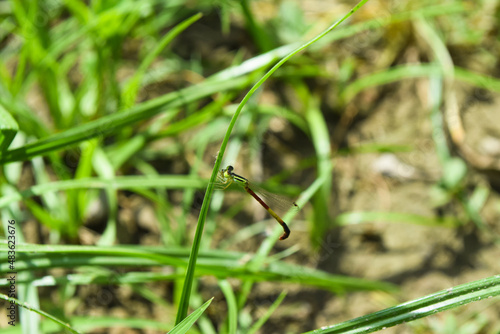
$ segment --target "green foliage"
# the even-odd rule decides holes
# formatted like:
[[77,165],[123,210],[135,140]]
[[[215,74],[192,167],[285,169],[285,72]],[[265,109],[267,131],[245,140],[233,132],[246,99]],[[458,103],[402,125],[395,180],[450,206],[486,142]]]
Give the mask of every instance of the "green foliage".
[[500,277],[496,276],[469,283],[435,293],[435,294],[409,302],[378,312],[329,327],[313,331],[307,333],[347,333],[351,334],[360,333],[370,333],[396,325],[428,316],[438,312],[464,305],[469,303],[475,301],[491,298],[500,294],[499,283],[500,285]]
[[[265,222],[241,228],[217,243],[217,231],[227,219],[237,227],[245,205],[214,192],[215,179],[220,167],[238,160],[251,161],[250,169],[260,167],[267,136],[278,118],[309,151],[288,164],[286,156],[301,154],[281,146],[265,164],[272,172],[264,188],[295,197],[302,212],[290,211],[281,217],[292,225],[292,238],[300,239],[301,230],[293,228],[306,218],[309,244],[318,252],[331,228],[378,221],[455,228],[474,222],[479,230],[492,234],[480,215],[492,193],[489,185],[470,183],[472,169],[450,150],[442,108],[447,100],[447,85],[454,81],[496,92],[500,91],[500,80],[454,64],[448,49],[448,43],[478,45],[485,32],[472,29],[464,21],[469,10],[463,2],[400,5],[399,11],[366,20],[356,17],[366,0],[338,15],[340,19],[324,30],[324,21],[309,22],[297,2],[283,1],[272,20],[262,20],[252,1],[129,1],[11,1],[2,5],[3,20],[0,24],[0,207],[4,238],[8,237],[8,219],[17,221],[16,268],[19,291],[18,298],[24,332],[89,331],[104,327],[152,328],[177,333],[195,332],[212,333],[258,333],[286,300],[287,291],[277,290],[258,319],[249,310],[257,283],[322,290],[338,296],[351,291],[396,291],[394,284],[332,274],[305,263],[291,263],[285,258],[298,250],[293,243],[276,244],[281,227],[270,230]],[[370,143],[344,148],[338,140],[350,125],[350,106],[365,93],[416,78],[429,80],[431,88],[427,94],[434,146],[440,166],[440,178],[429,188],[430,202],[436,208],[459,205],[458,214],[429,216],[405,212],[337,211],[334,173],[338,156],[410,152],[415,148],[407,144]],[[368,333],[500,294],[500,279],[494,275],[326,328],[316,329],[314,333]],[[76,317],[64,307],[79,301],[77,287],[91,285],[130,287],[148,301],[166,307],[177,318],[167,317],[161,323],[145,318]],[[366,34],[384,34],[400,48],[404,44],[390,39],[395,30],[410,30],[410,24],[433,52],[429,63],[400,64],[386,55],[372,67],[348,48],[338,50],[339,61],[329,60],[323,53],[327,45]],[[120,216],[126,208],[128,194],[145,201],[158,223],[160,246],[122,245]],[[254,47],[233,52],[214,48],[210,23],[217,16],[224,39],[235,29],[247,33]],[[230,251],[265,229],[270,231],[254,252]],[[218,297],[207,296],[200,287],[201,278],[215,277]],[[266,101],[266,90],[271,88],[292,101],[287,106]],[[173,293],[168,300],[161,299],[149,283],[167,283]],[[38,287],[53,287],[61,304],[48,303]],[[43,236],[24,235],[23,224],[37,221]],[[101,213],[102,232],[84,226],[96,211]],[[72,245],[88,234],[97,235],[96,246]],[[7,258],[8,242],[1,240],[0,255]],[[26,238],[51,242],[47,245],[26,244]],[[0,262],[0,271],[6,275],[11,270],[6,262]],[[205,188],[205,196],[200,208],[196,194]],[[449,319],[445,324],[452,332],[459,327]],[[199,217],[192,237],[193,211]],[[213,168],[210,180],[198,176]],[[445,29],[451,19],[457,34]],[[474,329],[480,327],[480,320],[467,324]],[[216,309],[222,298],[227,310]],[[10,286],[7,280],[0,277],[0,286]],[[300,180],[300,185],[285,185],[291,180]],[[204,37],[190,35],[206,29]],[[334,76],[325,63],[336,68]],[[325,108],[323,98],[332,99]],[[434,323],[436,331],[447,331]]]
[[183,334],[188,332],[188,331],[195,322],[203,313],[209,306],[213,299],[213,298],[206,302],[192,313],[188,316],[182,321],[178,324],[170,331],[167,333],[174,334]]

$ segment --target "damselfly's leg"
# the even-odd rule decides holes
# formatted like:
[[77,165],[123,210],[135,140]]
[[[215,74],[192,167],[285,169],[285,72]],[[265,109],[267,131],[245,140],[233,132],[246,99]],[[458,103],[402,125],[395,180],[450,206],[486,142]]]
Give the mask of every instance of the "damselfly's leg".
[[217,179],[217,181],[216,185],[218,189],[223,190],[227,189],[232,183],[233,182],[233,178],[231,177],[226,177],[223,169],[218,172]]

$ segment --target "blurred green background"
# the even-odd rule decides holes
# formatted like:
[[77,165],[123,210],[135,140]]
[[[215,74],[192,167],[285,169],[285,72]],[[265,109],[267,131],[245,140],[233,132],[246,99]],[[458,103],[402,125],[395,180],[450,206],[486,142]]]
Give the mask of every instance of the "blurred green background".
[[[206,220],[194,277],[185,277],[203,195],[231,118],[245,94],[276,62],[347,14],[356,1],[155,1],[81,1],[77,0],[13,1],[0,2],[0,206],[3,228],[2,239],[7,240],[9,221],[16,220],[18,298],[87,333],[165,333],[175,325],[179,304],[188,303],[191,311],[215,297],[190,333],[300,333],[332,325],[461,284],[499,274],[500,161],[499,64],[499,1],[369,1],[340,26],[284,64],[252,95],[235,124],[222,163],[270,192],[297,201],[301,210],[282,214],[292,232],[287,240],[278,242],[280,227],[251,197],[235,188],[214,192]],[[500,307],[497,297],[383,331],[387,333],[498,333]],[[61,327],[22,308],[20,326],[13,328],[2,320],[0,331],[7,333],[63,332]],[[190,300],[181,293],[186,280],[194,284]],[[10,270],[2,263],[3,277]]]

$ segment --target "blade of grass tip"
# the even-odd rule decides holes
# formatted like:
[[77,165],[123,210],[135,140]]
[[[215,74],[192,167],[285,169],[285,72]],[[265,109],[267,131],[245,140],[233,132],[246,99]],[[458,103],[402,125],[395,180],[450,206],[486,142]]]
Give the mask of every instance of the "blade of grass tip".
[[216,181],[217,174],[220,168],[222,159],[231,134],[237,119],[242,109],[251,97],[260,86],[279,68],[292,57],[314,43],[322,38],[339,25],[365,4],[369,0],[362,0],[348,13],[329,27],[324,31],[312,39],[296,49],[283,58],[268,71],[250,90],[245,96],[239,105],[233,116],[229,125],[217,156],[209,183],[205,195],[201,209],[190,256],[183,288],[176,319],[176,324],[186,317],[189,304],[190,295],[194,277],[194,273],[202,235],[206,218],[209,208],[210,200],[214,189],[214,185]]
[[461,285],[420,298],[364,316],[344,322],[305,333],[303,334],[346,334],[369,333],[377,331],[381,329],[412,321],[467,304],[471,302],[487,299],[500,295],[500,275],[494,276]]
[[[199,333],[208,334],[216,334],[221,332],[217,330],[214,327],[215,324],[211,321],[208,316],[203,316],[198,319],[197,325]],[[194,294],[192,300],[192,305],[200,305],[200,307],[203,303],[203,299],[201,295],[200,297],[200,294]]]
[[441,98],[446,102],[443,114],[448,133],[454,142],[460,142],[463,137],[464,130],[459,113],[459,108],[455,93],[452,87],[454,83],[454,65],[453,60],[444,41],[442,39],[439,32],[425,19],[419,14],[414,21],[414,25],[418,33],[429,46],[432,53],[433,62],[438,63],[442,71],[442,75],[432,77],[433,81],[437,81],[441,83],[443,92]]
[[262,326],[270,317],[273,313],[279,306],[287,295],[287,291],[282,291],[278,297],[269,308],[263,316],[259,317],[258,321],[248,330],[247,334],[253,334],[257,332]]
[[208,307],[212,301],[213,297],[211,299],[206,302],[201,306],[182,321],[175,326],[172,330],[167,333],[169,334],[183,334],[187,332],[198,318],[199,318]]
[[455,78],[476,86],[482,88],[498,92],[500,89],[500,80],[494,77],[482,74],[473,72],[463,68],[455,67]]
[[23,303],[21,302],[17,299],[6,296],[8,295],[0,294],[0,299],[3,299],[7,301],[12,305],[16,304],[21,307],[25,309],[36,313],[43,316],[52,321],[56,323],[66,329],[72,333],[79,334],[82,333],[74,329],[69,325],[63,321],[37,308],[35,308],[31,306],[27,303]]

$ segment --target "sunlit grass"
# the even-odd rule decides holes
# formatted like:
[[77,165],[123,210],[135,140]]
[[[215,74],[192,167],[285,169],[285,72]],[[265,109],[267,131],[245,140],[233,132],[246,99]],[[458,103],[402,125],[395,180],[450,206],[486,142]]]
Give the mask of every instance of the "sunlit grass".
[[[252,168],[262,171],[261,163],[272,171],[267,186],[278,192],[298,195],[297,202],[303,211],[287,213],[282,219],[291,222],[293,240],[305,240],[319,253],[323,238],[332,228],[377,221],[454,228],[463,227],[471,220],[479,229],[489,232],[480,213],[492,190],[481,184],[470,190],[465,182],[470,170],[464,161],[449,151],[440,107],[446,99],[445,83],[451,80],[498,92],[500,82],[493,77],[450,63],[438,23],[452,18],[463,19],[469,10],[461,1],[420,6],[410,2],[396,12],[367,17],[359,6],[327,19],[331,27],[311,37],[311,31],[324,30],[323,21],[308,23],[295,3],[280,12],[273,22],[263,23],[250,2],[206,4],[121,1],[110,3],[11,1],[4,5],[0,57],[0,144],[1,184],[0,211],[6,240],[8,220],[16,220],[16,260],[18,300],[31,306],[19,309],[23,314],[21,326],[29,333],[39,333],[39,313],[51,320],[42,320],[42,332],[57,331],[61,323],[70,323],[66,330],[90,330],[103,327],[155,328],[180,334],[190,330],[206,333],[258,332],[288,298],[286,288],[312,288],[339,295],[351,291],[398,290],[393,284],[328,273],[311,267],[312,263],[290,263],[287,258],[301,247],[293,242],[277,243],[280,227],[257,222],[218,242],[222,222],[231,218],[236,226],[244,204],[224,202],[222,193],[213,194],[216,172],[227,163],[252,161]],[[428,79],[432,88],[428,93],[433,139],[443,176],[430,189],[435,206],[459,204],[463,209],[459,215],[428,216],[405,212],[356,211],[340,213],[334,210],[334,172],[338,155],[412,151],[409,145],[379,143],[340,148],[331,119],[345,115],[347,107],[367,91],[413,79]],[[500,294],[499,279],[494,275],[356,319],[318,329],[314,333],[367,333]],[[399,52],[388,50],[378,69],[352,58],[347,48],[339,51],[336,75],[327,69],[330,53],[324,51],[332,43],[354,38],[355,45],[362,34],[393,35],[400,25],[414,25],[436,56],[427,63],[391,64]],[[76,288],[90,284],[129,287],[152,304],[162,304],[170,309],[163,322],[140,318],[78,317],[66,309],[64,304],[80,299]],[[143,199],[157,221],[160,245],[121,245],[120,211],[126,207],[122,195],[130,193]],[[203,58],[189,33],[218,28],[229,37],[233,16],[239,17],[255,49],[238,52],[227,51],[221,59],[218,50],[210,50],[210,57]],[[265,137],[276,119],[284,120],[293,137],[307,142],[309,153],[287,148],[265,163],[256,149],[266,146]],[[261,318],[253,318],[250,311],[255,284],[262,282],[274,283],[277,289]],[[200,278],[215,277],[220,298],[224,298],[228,310],[207,312],[218,305],[200,288]],[[102,231],[90,231],[85,224],[98,203],[105,214]],[[278,94],[294,96],[292,105],[275,105],[265,95],[274,88]],[[150,284],[167,281],[173,295],[162,301]],[[42,227],[43,236],[23,235],[22,225],[35,222]],[[258,246],[251,252],[233,251],[253,236],[259,236]],[[40,287],[58,289],[59,305],[39,292]],[[335,89],[324,95],[319,84],[310,84],[313,79],[332,81]],[[480,35],[464,28],[460,42],[478,40]],[[221,26],[207,28],[213,13],[217,13]],[[335,96],[334,111],[322,105],[329,96]],[[196,191],[207,190],[201,208]],[[25,244],[24,240],[45,240],[46,245]],[[91,233],[93,246],[80,245]],[[2,261],[0,271],[5,274],[12,269]],[[7,257],[7,242],[2,242],[1,255]],[[0,278],[0,286],[10,285],[6,278]],[[215,323],[210,316],[216,314],[221,323]],[[293,227],[302,223],[305,228],[307,232]],[[217,214],[227,205],[226,215]]]

